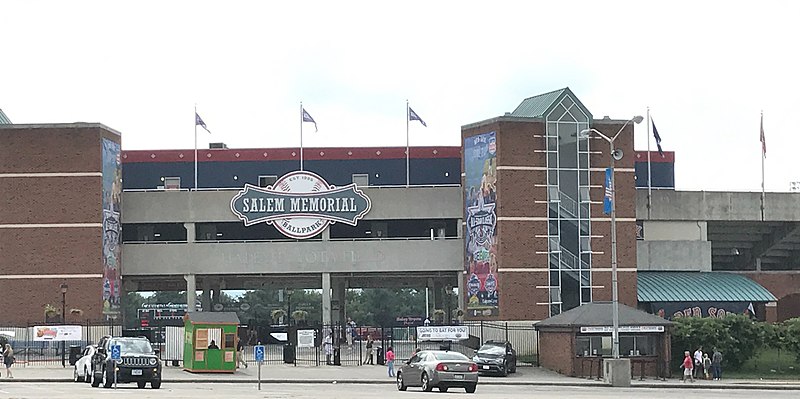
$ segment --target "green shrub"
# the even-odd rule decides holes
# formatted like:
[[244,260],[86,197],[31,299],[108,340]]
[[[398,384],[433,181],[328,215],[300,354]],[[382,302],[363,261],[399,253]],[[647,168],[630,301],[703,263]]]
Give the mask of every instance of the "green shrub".
[[783,341],[784,345],[784,348],[795,353],[797,357],[797,361],[800,362],[800,318],[795,318],[788,320],[783,323],[784,333]]
[[698,347],[702,346],[704,352],[709,352],[710,357],[716,347],[723,355],[723,366],[734,370],[741,366],[744,362],[753,357],[757,350],[764,346],[765,335],[775,336],[776,330],[762,326],[767,323],[754,322],[748,316],[731,314],[723,318],[681,318],[674,320],[675,324],[672,335],[672,353],[673,367],[678,368],[683,359],[683,354],[687,349],[692,355]]

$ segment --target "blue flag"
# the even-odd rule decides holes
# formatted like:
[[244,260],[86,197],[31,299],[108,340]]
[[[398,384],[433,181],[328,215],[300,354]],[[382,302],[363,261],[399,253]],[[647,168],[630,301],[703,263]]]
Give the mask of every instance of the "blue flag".
[[414,110],[409,107],[408,109],[409,111],[409,120],[412,121],[416,120],[420,122],[424,127],[427,127],[427,125],[417,114]]
[[659,155],[664,156],[663,151],[661,145],[661,138],[655,125],[651,117],[651,120],[653,132],[653,133],[657,146],[659,154]]
[[315,127],[315,131],[318,131],[317,125],[315,121],[311,115],[303,108],[302,111],[302,121],[305,122],[309,122],[314,123]]
[[196,119],[195,117],[196,126],[198,126],[198,125],[205,129],[208,133],[211,133],[209,129],[207,127],[205,123],[199,115],[200,114],[195,113]]
[[613,192],[612,179],[613,168],[606,168],[605,184],[604,201],[603,199],[604,207],[604,214],[610,214],[612,210],[612,196]]

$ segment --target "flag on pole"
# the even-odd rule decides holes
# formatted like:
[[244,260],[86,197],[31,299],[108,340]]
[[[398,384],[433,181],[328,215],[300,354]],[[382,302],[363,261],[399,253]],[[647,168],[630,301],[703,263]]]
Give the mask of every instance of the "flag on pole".
[[302,118],[303,122],[309,122],[314,123],[315,127],[315,131],[318,131],[317,125],[315,121],[311,115],[303,108],[302,111]]
[[766,147],[764,130],[763,125],[763,112],[761,116],[760,133],[760,141],[762,145],[762,157],[766,158]]
[[412,121],[416,120],[420,122],[424,127],[428,127],[427,126],[426,122],[423,121],[414,110],[409,107],[409,120]]
[[198,126],[198,125],[205,129],[209,134],[211,133],[209,129],[207,128],[206,124],[202,119],[197,112],[195,113],[196,119],[196,126]]
[[661,138],[654,123],[654,120],[651,118],[653,133],[655,139],[659,154],[663,157],[663,151],[661,145]]
[[604,207],[604,213],[609,215],[612,211],[612,197],[614,188],[612,185],[612,178],[613,168],[606,168],[605,173],[605,180],[604,201],[603,199]]

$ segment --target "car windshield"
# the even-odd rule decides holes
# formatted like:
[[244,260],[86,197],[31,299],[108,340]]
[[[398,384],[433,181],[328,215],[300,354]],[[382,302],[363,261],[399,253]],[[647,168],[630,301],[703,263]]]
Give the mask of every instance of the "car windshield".
[[447,352],[445,353],[433,353],[434,357],[438,360],[449,360],[464,361],[468,361],[469,359],[467,357],[460,353],[456,352]]
[[478,351],[479,353],[486,354],[497,355],[501,355],[505,353],[505,348],[502,346],[487,344],[488,345],[483,345]]
[[110,345],[120,345],[121,353],[130,353],[149,354],[153,352],[149,341],[142,339],[138,339],[134,340],[112,340]]

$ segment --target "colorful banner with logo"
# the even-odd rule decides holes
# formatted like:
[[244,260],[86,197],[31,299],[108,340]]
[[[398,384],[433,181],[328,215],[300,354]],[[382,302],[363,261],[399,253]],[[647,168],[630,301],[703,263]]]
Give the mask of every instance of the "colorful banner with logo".
[[469,326],[418,326],[416,329],[418,341],[432,341],[449,340],[451,341],[464,340],[469,338]]
[[37,326],[33,327],[33,341],[77,341],[82,340],[82,327],[75,325],[60,325],[58,326]]
[[497,267],[496,190],[496,132],[489,132],[464,139],[464,152],[465,183],[464,188],[466,229],[465,238],[465,262],[467,301],[467,315],[473,317],[489,317],[499,315],[499,294],[500,286],[498,276]]
[[649,304],[652,313],[669,320],[674,320],[678,318],[691,317],[699,317],[722,318],[729,314],[744,314],[753,317],[755,316],[754,305],[750,302],[654,302]]
[[120,218],[122,185],[121,152],[120,144],[104,138],[102,144],[102,166],[103,236],[103,249],[102,256],[103,270],[102,293],[102,305],[103,313],[107,315],[118,315],[120,310],[121,258],[121,222]]

